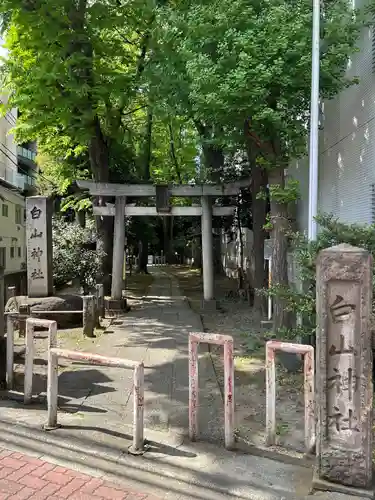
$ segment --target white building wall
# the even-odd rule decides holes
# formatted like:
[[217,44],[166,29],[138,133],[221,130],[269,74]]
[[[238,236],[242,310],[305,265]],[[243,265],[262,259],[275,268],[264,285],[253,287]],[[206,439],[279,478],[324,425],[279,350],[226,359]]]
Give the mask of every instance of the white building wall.
[[26,250],[25,211],[25,198],[16,191],[11,190],[0,185],[0,249],[1,257],[5,262],[5,274],[19,272],[25,269],[26,263]]
[[[8,132],[15,126],[17,115],[17,109],[13,109],[4,116],[0,116],[0,177],[13,185],[17,186],[17,146],[14,140],[14,136]],[[8,102],[5,94],[0,94],[0,100],[4,103]]]
[[[373,42],[372,28],[364,28],[358,44],[361,51],[354,55],[348,65],[348,77],[359,76],[359,83],[342,92],[334,99],[324,103],[324,129],[320,132],[319,175],[319,194],[318,198],[319,212],[332,213],[345,223],[374,223],[373,206],[375,202],[375,193],[372,188],[375,183],[375,67],[372,54]],[[290,167],[289,173],[300,181],[301,199],[298,205],[297,218],[299,230],[307,231],[308,215],[308,158],[303,158]]]
[[[5,274],[17,273],[25,269],[26,263],[26,242],[24,212],[25,210],[25,199],[17,189],[8,187],[9,184],[15,187],[20,187],[19,179],[23,177],[17,173],[17,146],[14,140],[14,136],[8,132],[15,126],[15,120],[17,115],[16,110],[13,110],[4,117],[0,117],[0,178],[5,180],[7,184],[0,183],[0,264],[5,263]],[[7,98],[4,94],[0,94],[0,100],[5,103]]]

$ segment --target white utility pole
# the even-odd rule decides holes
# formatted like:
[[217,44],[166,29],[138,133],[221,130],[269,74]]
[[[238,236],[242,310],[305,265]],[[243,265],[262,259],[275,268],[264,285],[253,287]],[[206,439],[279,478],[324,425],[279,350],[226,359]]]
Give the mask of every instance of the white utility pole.
[[320,0],[313,0],[313,13],[312,36],[312,55],[311,78],[310,136],[309,157],[309,203],[308,226],[308,236],[309,240],[316,240],[317,234],[317,224],[315,220],[318,210],[318,150],[319,146],[318,142],[319,126],[319,86],[320,64]]

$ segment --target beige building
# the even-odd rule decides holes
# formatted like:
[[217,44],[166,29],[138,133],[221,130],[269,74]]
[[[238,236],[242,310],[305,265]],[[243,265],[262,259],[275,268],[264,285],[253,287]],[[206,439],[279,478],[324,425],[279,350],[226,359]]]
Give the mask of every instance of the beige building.
[[[35,184],[35,176],[37,169],[35,162],[36,151],[34,145],[24,145],[20,146],[15,143],[14,137],[10,132],[16,123],[17,115],[17,110],[13,109],[0,119],[0,264],[4,269],[6,286],[17,286],[17,292],[25,292],[26,280],[26,242],[25,219],[25,196],[32,193],[32,189]],[[6,102],[5,94],[0,94],[0,101]]]
[[0,178],[0,264],[4,269],[6,275],[23,272],[26,267],[26,245],[25,222],[25,198],[18,190],[10,189]]

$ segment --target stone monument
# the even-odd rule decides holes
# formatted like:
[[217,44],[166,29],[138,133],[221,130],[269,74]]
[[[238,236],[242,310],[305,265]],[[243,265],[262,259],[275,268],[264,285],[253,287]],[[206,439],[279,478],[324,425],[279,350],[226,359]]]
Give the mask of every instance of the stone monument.
[[47,297],[53,294],[52,257],[52,205],[46,197],[40,196],[35,196],[26,198],[26,227],[27,249],[27,266],[28,288],[28,297],[33,298],[37,298]]
[[320,251],[317,266],[317,317],[316,346],[317,376],[316,385],[317,441],[316,445],[317,463],[313,485],[315,489],[339,491],[344,493],[373,498],[372,477],[372,429],[373,423],[372,342],[370,324],[370,316],[372,308],[372,257],[366,250],[343,244]]

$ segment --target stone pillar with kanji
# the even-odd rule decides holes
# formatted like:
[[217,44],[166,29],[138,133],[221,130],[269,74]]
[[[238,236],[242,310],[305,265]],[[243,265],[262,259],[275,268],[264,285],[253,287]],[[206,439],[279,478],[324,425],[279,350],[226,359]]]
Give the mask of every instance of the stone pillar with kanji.
[[53,294],[52,255],[52,204],[46,197],[40,196],[35,196],[26,198],[26,227],[27,249],[27,266],[28,288],[28,296],[31,298],[40,298],[49,296]]
[[320,251],[317,263],[317,312],[316,348],[317,376],[316,384],[317,440],[316,446],[317,462],[313,485],[315,489],[332,490],[373,498],[372,479],[372,420],[373,416],[372,345],[370,318],[372,307],[372,257],[366,250],[345,244],[339,245]]

